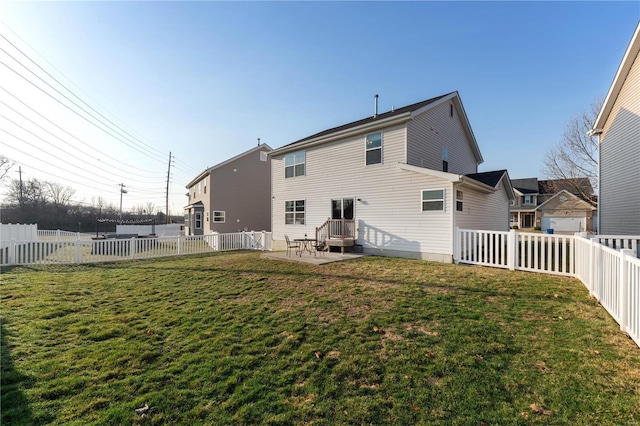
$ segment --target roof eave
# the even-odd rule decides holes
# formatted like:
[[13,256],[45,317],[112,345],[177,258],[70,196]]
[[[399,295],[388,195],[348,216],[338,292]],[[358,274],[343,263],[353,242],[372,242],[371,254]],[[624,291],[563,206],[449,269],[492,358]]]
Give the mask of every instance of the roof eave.
[[640,21],[634,33],[609,90],[602,107],[597,117],[592,130],[595,134],[601,134],[605,124],[613,108],[613,106],[637,56],[640,51]]

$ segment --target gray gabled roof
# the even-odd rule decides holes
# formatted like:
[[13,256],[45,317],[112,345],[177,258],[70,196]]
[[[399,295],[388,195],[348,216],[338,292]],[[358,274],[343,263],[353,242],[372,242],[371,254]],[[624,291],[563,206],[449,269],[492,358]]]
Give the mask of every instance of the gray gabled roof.
[[328,129],[314,134],[283,146],[288,146],[300,143],[337,132],[345,130],[365,124],[381,120],[408,112],[412,112],[424,107],[445,97],[455,92],[450,93],[419,102],[384,113],[362,119],[346,124]]
[[487,172],[468,174],[464,176],[466,176],[485,184],[494,187],[496,186],[507,171],[506,169],[502,169],[504,170],[499,170]]
[[298,145],[305,147],[327,142],[331,139],[336,139],[342,137],[351,132],[369,131],[375,128],[382,129],[386,126],[398,124],[403,119],[407,121],[412,119],[414,115],[417,115],[442,102],[445,102],[450,99],[455,103],[456,107],[460,114],[460,119],[466,134],[470,140],[471,148],[475,156],[477,164],[483,163],[483,159],[458,92],[454,91],[449,93],[419,102],[376,115],[367,117],[362,119],[316,133],[283,146],[274,150],[271,154],[279,154],[298,149]]

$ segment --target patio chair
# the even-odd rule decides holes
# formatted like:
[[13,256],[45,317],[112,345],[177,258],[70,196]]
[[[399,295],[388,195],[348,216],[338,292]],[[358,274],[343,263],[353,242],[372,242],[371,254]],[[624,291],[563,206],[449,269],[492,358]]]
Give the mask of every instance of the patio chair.
[[285,234],[285,238],[287,247],[287,256],[289,256],[290,258],[291,248],[295,248],[296,250],[296,254],[300,249],[300,243],[298,242],[291,242],[288,236],[288,235]]
[[326,242],[326,238],[319,241],[316,241],[313,246],[315,254],[319,252],[323,255],[324,255],[325,251],[328,252],[329,247],[327,243]]

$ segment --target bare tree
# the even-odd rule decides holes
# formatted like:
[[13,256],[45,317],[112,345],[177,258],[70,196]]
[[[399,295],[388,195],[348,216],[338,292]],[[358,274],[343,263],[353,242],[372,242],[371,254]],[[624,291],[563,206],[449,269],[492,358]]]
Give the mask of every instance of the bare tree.
[[12,180],[9,187],[9,192],[7,195],[8,202],[12,204],[18,205],[22,208],[28,207],[33,208],[42,207],[46,202],[45,187],[45,183],[35,178],[29,179],[31,180],[21,182],[16,179]]
[[46,194],[51,202],[57,209],[61,209],[68,206],[70,203],[71,197],[75,194],[75,190],[69,186],[65,187],[61,184],[54,182],[49,181],[45,182],[45,186]]
[[552,179],[561,179],[579,195],[586,200],[593,201],[593,196],[583,184],[585,178],[589,179],[593,189],[597,191],[598,175],[598,142],[597,137],[588,134],[595,121],[603,103],[603,99],[598,99],[591,104],[589,109],[571,118],[566,126],[560,142],[547,152],[544,160],[545,168],[545,174]]
[[146,205],[146,214],[150,216],[152,216],[154,213],[156,209],[155,204],[152,202],[147,202]]
[[0,155],[0,181],[2,181],[7,175],[13,165],[13,162],[6,157],[2,155]]

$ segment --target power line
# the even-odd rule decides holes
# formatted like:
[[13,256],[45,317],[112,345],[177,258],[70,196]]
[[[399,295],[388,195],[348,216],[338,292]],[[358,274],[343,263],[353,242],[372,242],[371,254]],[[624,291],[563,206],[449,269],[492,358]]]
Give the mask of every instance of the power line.
[[[89,144],[58,125],[30,106],[3,87],[0,87],[0,89],[7,93],[27,108],[52,125],[81,143],[85,146],[106,157],[121,164],[120,160],[105,153],[94,147]],[[9,108],[13,111],[37,126],[51,134],[51,133],[6,103],[0,100],[0,102]],[[142,172],[154,174],[164,174],[164,172],[159,172],[147,171],[125,163],[122,163],[126,166]],[[110,166],[127,173],[142,177],[152,177],[133,173],[126,170],[120,169],[114,166]],[[103,161],[97,158],[95,160]]]
[[[92,125],[110,136],[142,154],[157,161],[162,161],[156,156],[140,150],[138,147],[123,139],[119,135],[115,135],[87,118],[64,103],[33,82],[4,62],[0,61],[1,64],[39,90],[78,116]],[[66,96],[58,91],[57,89],[53,88],[55,90],[68,100],[97,121],[101,122],[94,117],[84,109],[71,100]],[[45,82],[46,85],[52,86]],[[0,50],[5,50],[0,48]],[[30,69],[29,71],[33,73]]]
[[[160,151],[149,145],[132,135],[95,109],[63,84],[43,68],[28,55],[16,46],[7,38],[4,35],[0,34],[0,37],[2,37],[25,57],[51,78],[85,105],[95,112],[121,131],[150,149],[160,154],[165,154]],[[13,56],[9,55],[15,60],[17,61]]]
[[[83,159],[70,152],[64,150],[55,144],[41,137],[17,123],[7,117],[3,115],[0,115],[3,118],[16,126],[21,129],[51,146],[63,152],[64,154],[74,158],[85,163],[85,159]],[[98,165],[93,164],[92,166],[108,174],[112,174],[117,177],[123,178],[123,177],[97,166]],[[64,143],[72,147],[74,146],[64,140],[49,132],[45,129],[43,129]],[[61,160],[72,166],[77,167],[83,170],[82,168],[69,162],[65,160]],[[135,180],[138,182],[143,183],[153,183],[151,182],[139,181]],[[51,154],[47,152],[47,154],[53,155]]]

